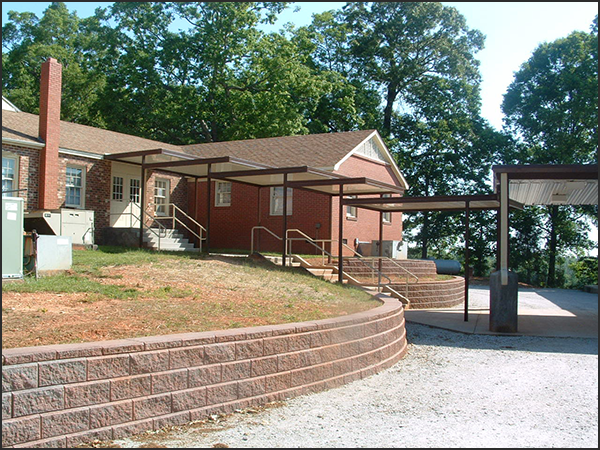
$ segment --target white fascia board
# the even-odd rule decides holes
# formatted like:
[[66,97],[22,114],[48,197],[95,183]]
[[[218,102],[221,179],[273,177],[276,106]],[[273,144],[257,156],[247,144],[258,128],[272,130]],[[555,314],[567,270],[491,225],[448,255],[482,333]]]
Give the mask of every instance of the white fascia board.
[[59,148],[59,153],[61,153],[65,155],[74,156],[91,159],[100,160],[104,159],[104,155],[77,150],[61,148]]
[[41,148],[46,147],[44,143],[20,140],[11,138],[3,137],[2,139],[2,143],[12,145],[23,147],[36,148]]
[[[360,146],[364,144],[372,138],[375,138],[383,150],[383,152],[391,167],[393,172],[396,176],[400,182],[403,188],[408,189],[409,185],[396,164],[393,158],[378,132],[376,130],[361,142],[352,150],[346,155],[334,166],[333,170],[337,171],[346,160],[356,153]],[[371,158],[365,157],[369,159]]]
[[[25,141],[11,138],[3,137],[2,139],[2,143],[16,146],[32,148],[41,149],[45,147],[45,143],[39,142]],[[99,160],[104,159],[103,155],[78,150],[59,148],[59,153],[66,155],[75,156],[91,159]]]

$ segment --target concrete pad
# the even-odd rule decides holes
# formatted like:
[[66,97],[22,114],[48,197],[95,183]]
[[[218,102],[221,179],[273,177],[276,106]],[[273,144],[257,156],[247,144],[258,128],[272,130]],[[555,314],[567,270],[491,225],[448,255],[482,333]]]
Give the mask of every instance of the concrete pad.
[[490,294],[488,286],[472,286],[469,290],[469,300],[468,321],[464,320],[464,305],[441,309],[409,309],[405,311],[406,321],[469,334],[561,337],[598,338],[598,295],[580,291],[560,289],[541,289],[519,288],[518,297],[518,328],[516,333],[497,333],[489,331]]

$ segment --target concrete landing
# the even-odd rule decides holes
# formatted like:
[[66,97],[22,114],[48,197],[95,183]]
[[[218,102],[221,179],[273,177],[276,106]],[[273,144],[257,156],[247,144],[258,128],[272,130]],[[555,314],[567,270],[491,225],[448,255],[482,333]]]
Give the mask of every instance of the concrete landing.
[[464,321],[464,304],[452,308],[436,309],[409,309],[404,312],[407,323],[416,323],[469,334],[476,334],[559,337],[598,338],[598,294],[562,289],[536,289],[519,287],[518,296],[518,331],[514,333],[497,333],[489,331],[490,292],[488,286],[472,286],[469,290],[469,300],[468,321]]

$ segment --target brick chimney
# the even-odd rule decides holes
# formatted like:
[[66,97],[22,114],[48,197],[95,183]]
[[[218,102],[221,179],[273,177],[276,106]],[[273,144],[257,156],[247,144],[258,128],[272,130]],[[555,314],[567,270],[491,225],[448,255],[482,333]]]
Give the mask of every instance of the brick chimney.
[[58,158],[60,135],[60,116],[61,98],[62,66],[55,58],[50,58],[42,64],[40,90],[39,137],[44,141],[45,145],[40,154],[39,209],[56,209],[60,207],[58,195],[58,185],[59,169]]

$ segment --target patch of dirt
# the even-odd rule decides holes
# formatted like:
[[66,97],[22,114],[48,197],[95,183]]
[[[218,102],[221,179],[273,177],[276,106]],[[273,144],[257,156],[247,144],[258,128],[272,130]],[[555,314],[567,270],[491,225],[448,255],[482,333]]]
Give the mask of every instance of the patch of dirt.
[[81,280],[86,279],[102,285],[115,287],[117,291],[135,294],[131,298],[107,295],[95,292],[2,292],[2,348],[8,348],[117,339],[187,332],[205,331],[323,319],[367,310],[380,305],[365,293],[333,285],[309,275],[291,271],[284,271],[240,261],[244,258],[214,258],[198,260],[185,260],[175,257],[137,265],[105,266],[98,270],[71,272],[68,276]]

